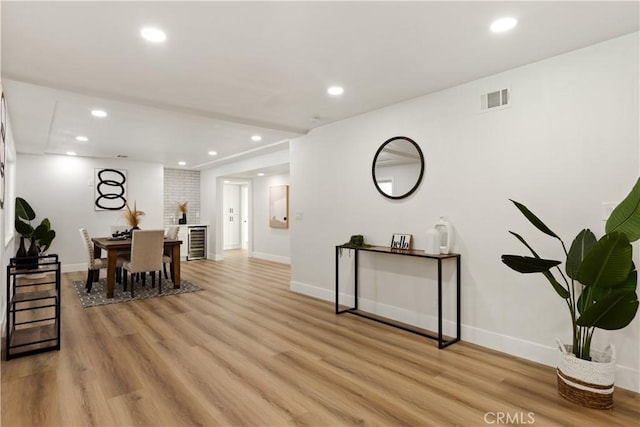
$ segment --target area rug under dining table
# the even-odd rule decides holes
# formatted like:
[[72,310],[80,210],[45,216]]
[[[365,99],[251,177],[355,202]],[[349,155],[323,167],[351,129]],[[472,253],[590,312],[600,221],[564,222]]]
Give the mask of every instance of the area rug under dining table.
[[116,284],[113,298],[106,298],[106,279],[102,278],[98,282],[94,282],[90,294],[85,289],[86,281],[74,281],[73,284],[83,308],[139,300],[156,297],[161,297],[199,291],[203,289],[185,280],[180,280],[180,288],[174,288],[173,284],[170,280],[162,279],[162,294],[158,293],[157,282],[155,288],[152,287],[149,278],[143,287],[138,281],[135,286],[134,298],[131,298],[130,288],[125,292],[122,288],[122,284]]

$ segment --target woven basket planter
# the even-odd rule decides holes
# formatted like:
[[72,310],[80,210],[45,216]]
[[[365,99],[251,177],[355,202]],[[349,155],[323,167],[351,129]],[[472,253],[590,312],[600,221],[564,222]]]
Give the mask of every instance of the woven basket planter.
[[591,350],[592,361],[588,361],[577,358],[572,352],[572,346],[565,346],[557,338],[556,341],[561,352],[557,370],[557,378],[558,392],[563,398],[586,407],[598,409],[609,409],[613,407],[613,399],[616,355],[614,346],[610,345],[603,351]]

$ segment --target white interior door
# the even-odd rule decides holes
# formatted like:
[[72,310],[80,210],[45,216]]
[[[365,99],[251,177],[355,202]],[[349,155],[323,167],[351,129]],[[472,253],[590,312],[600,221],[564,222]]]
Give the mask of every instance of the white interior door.
[[240,185],[236,184],[225,184],[224,187],[223,208],[224,214],[224,228],[223,232],[224,236],[224,249],[237,249],[241,247],[241,232]]
[[241,245],[242,249],[247,250],[248,248],[248,231],[249,227],[248,202],[248,185],[244,184],[239,188],[241,193],[240,198],[241,232]]

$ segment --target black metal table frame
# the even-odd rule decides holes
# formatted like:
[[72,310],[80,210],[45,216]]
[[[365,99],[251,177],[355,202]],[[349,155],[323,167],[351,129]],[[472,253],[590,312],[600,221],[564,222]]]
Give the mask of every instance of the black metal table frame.
[[[460,312],[461,304],[460,300],[461,280],[460,254],[456,254],[428,255],[422,251],[414,250],[394,250],[384,247],[354,247],[342,245],[337,245],[335,256],[336,264],[335,275],[336,290],[335,301],[335,310],[336,314],[350,313],[362,317],[382,323],[438,341],[438,348],[442,349],[456,342],[460,341],[461,331],[461,319]],[[358,308],[359,281],[358,272],[358,267],[359,251],[363,251],[399,255],[410,256],[437,260],[438,274],[438,299],[437,303],[438,313],[438,327],[437,336],[408,326],[404,326],[380,316],[373,316]],[[446,259],[454,259],[456,262],[456,337],[448,340],[443,340],[442,327],[443,320],[442,299],[442,261]],[[339,297],[339,265],[340,251],[346,249],[352,249],[355,251],[354,260],[354,307],[340,310]]]

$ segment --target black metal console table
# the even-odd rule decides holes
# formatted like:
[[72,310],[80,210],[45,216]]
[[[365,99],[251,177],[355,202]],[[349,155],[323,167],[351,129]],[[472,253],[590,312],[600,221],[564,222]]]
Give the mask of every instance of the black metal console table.
[[61,328],[60,319],[60,285],[61,281],[60,262],[57,254],[22,258],[12,258],[7,266],[6,281],[7,293],[5,349],[5,356],[6,360],[22,356],[60,349],[60,332]]
[[[460,291],[461,287],[460,272],[460,254],[450,254],[430,255],[421,250],[402,250],[379,246],[361,247],[354,247],[346,245],[338,245],[335,250],[336,270],[335,281],[336,285],[335,308],[336,314],[349,313],[392,326],[432,339],[437,340],[439,350],[460,341],[461,330],[460,313]],[[437,303],[438,313],[438,330],[436,335],[421,329],[358,309],[358,289],[359,285],[358,270],[358,260],[360,251],[432,259],[437,261],[438,277],[438,299]],[[442,311],[442,266],[443,260],[453,259],[456,264],[456,336],[446,340],[442,332],[443,315]],[[354,250],[354,306],[340,311],[339,296],[339,259],[341,250]]]

